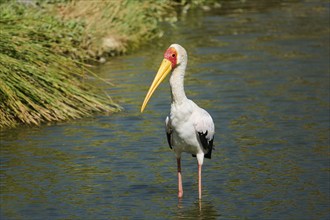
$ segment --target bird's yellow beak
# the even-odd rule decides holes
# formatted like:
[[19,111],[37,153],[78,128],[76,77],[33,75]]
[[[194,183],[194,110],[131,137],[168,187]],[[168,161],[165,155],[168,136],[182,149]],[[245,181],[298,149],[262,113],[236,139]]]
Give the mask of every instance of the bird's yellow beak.
[[170,72],[172,69],[172,65],[170,61],[166,59],[163,59],[163,60],[153,81],[145,98],[143,103],[141,107],[141,113],[143,112],[149,100],[156,89],[160,84],[166,77]]

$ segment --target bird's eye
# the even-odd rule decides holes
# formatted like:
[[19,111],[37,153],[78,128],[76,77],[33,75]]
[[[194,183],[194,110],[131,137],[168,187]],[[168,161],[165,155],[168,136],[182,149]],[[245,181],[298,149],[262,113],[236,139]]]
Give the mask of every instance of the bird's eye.
[[172,53],[172,57],[175,57],[177,55],[173,54]]

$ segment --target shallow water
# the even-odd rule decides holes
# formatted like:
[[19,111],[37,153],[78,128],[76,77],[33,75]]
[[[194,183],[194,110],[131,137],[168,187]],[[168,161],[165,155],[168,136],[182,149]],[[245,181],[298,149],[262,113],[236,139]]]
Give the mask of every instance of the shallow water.
[[[240,218],[263,219],[329,219],[329,156],[329,3],[308,1],[229,1],[220,8],[207,12],[193,12],[185,16],[174,26],[166,26],[163,38],[144,47],[132,55],[115,58],[95,70],[104,78],[110,79],[117,86],[113,87],[95,82],[126,109],[122,112],[111,115],[100,115],[90,118],[31,128],[25,127],[0,132],[1,148],[1,219],[110,219],[114,218],[155,219],[206,218],[215,219]],[[138,113],[140,106],[167,47],[175,41],[187,49],[189,56],[188,68],[185,83],[187,96],[210,112],[216,125],[215,148],[212,160],[206,160],[203,167],[203,201],[198,203],[196,159],[185,153],[182,159],[184,197],[181,201],[176,198],[177,193],[176,164],[174,155],[168,148],[163,126],[165,118],[169,111],[169,87],[166,82],[157,90],[143,114]]]

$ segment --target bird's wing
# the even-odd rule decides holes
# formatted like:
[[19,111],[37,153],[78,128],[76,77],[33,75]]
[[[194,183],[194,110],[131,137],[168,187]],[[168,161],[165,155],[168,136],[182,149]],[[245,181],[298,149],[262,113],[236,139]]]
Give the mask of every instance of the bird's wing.
[[211,156],[213,148],[214,133],[215,131],[214,125],[211,115],[203,109],[199,108],[193,115],[194,125],[197,137],[202,145],[206,153],[203,157],[211,159]]
[[167,137],[167,140],[170,148],[172,149],[172,131],[171,122],[169,116],[167,116],[165,120],[165,129]]

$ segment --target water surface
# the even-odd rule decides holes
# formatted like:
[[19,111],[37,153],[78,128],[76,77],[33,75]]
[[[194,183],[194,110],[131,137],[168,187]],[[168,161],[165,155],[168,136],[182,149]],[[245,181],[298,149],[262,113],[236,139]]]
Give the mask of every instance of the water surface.
[[[325,1],[243,1],[230,1],[219,8],[206,12],[196,11],[182,16],[179,22],[174,26],[164,24],[165,33],[162,39],[146,45],[134,54],[116,58],[94,70],[103,77],[110,80],[117,86],[112,87],[99,82],[95,82],[126,109],[122,112],[110,115],[100,115],[90,118],[36,127],[21,127],[0,132],[1,149],[1,219],[158,219],[203,218],[218,219],[239,218],[262,219],[329,219],[329,155],[329,3]],[[157,90],[143,114],[139,113],[140,106],[167,47],[174,42],[181,44],[188,50],[189,59],[185,85],[187,96],[209,111],[216,125],[215,148],[212,160],[206,160],[203,167],[203,203],[198,203],[196,159],[185,153],[182,159],[184,198],[179,201],[176,197],[177,193],[176,164],[174,155],[167,145],[164,129],[164,120],[169,111],[169,87],[166,82]]]

